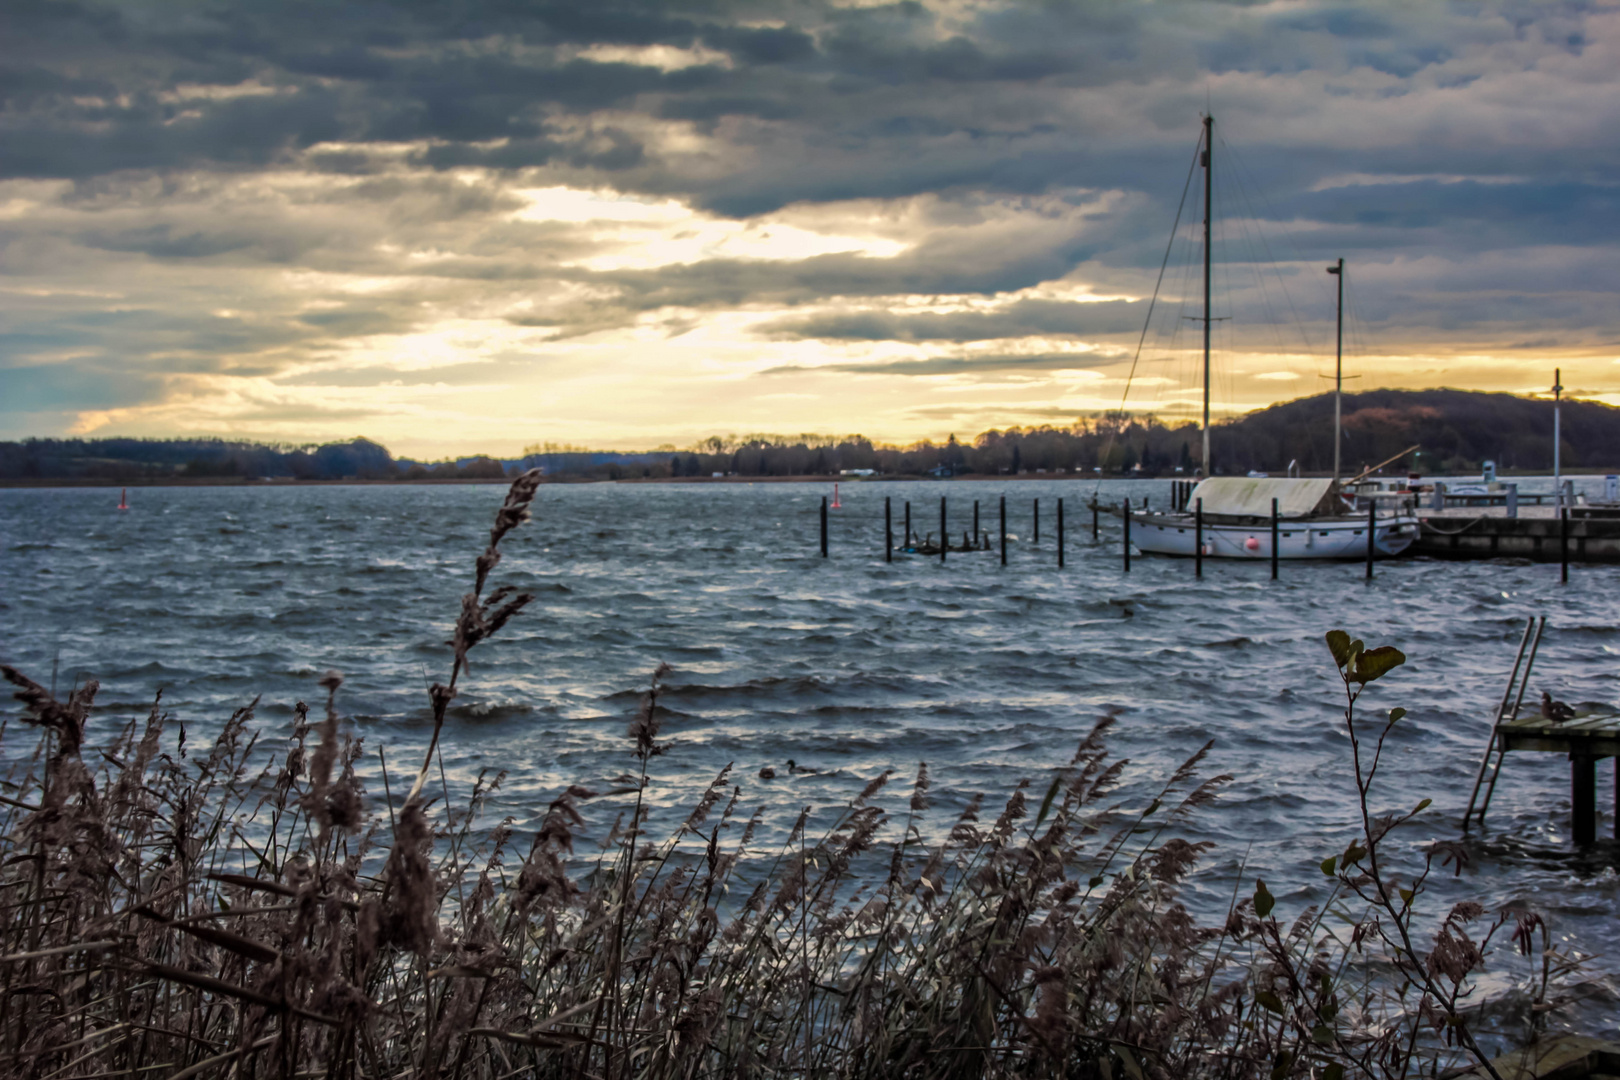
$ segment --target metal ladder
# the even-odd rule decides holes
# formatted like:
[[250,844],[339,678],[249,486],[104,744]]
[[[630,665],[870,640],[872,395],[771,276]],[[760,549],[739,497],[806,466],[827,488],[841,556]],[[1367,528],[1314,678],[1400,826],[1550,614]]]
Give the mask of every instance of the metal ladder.
[[[1528,619],[1508,682],[1494,719],[1463,821],[1465,834],[1475,820],[1482,826],[1500,773],[1504,750],[1499,744],[1498,731],[1501,726],[1517,719],[1546,623],[1546,616],[1533,616]],[[1483,802],[1479,801],[1482,784],[1484,788]],[[1489,783],[1485,783],[1487,770],[1490,774]]]

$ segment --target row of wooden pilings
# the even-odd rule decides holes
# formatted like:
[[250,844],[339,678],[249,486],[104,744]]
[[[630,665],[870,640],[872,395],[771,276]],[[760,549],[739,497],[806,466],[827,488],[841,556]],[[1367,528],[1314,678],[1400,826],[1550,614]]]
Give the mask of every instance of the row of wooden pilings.
[[[1195,576],[1202,578],[1204,556],[1202,499],[1195,499],[1193,508],[1195,536],[1193,565]],[[1275,581],[1279,575],[1279,533],[1280,521],[1278,500],[1273,498],[1271,510],[1270,576]],[[1131,568],[1131,532],[1132,509],[1127,498],[1120,507],[1123,524],[1122,541],[1122,569],[1128,573]],[[1371,581],[1374,572],[1376,516],[1374,506],[1369,503],[1365,575]],[[1065,532],[1064,499],[1058,498],[1056,519],[1056,551],[1058,568],[1065,567]],[[892,562],[894,550],[892,498],[885,496],[885,560]],[[1007,565],[1006,496],[999,497],[999,548],[1001,565]],[[947,498],[940,497],[940,561],[945,563],[949,548],[947,518]],[[823,495],[820,510],[820,555],[829,556],[828,499]],[[1093,542],[1100,538],[1099,514],[1101,505],[1094,498],[1086,505],[1091,511],[1091,530]],[[911,504],[908,499],[904,504],[905,545],[910,545],[913,534]],[[1033,543],[1040,540],[1040,501],[1037,497],[1032,504]],[[980,544],[980,502],[973,502],[973,544]],[[1183,503],[1177,509],[1184,509],[1185,500],[1179,488],[1172,493],[1172,504]],[[1141,509],[1147,510],[1149,500],[1144,495]]]

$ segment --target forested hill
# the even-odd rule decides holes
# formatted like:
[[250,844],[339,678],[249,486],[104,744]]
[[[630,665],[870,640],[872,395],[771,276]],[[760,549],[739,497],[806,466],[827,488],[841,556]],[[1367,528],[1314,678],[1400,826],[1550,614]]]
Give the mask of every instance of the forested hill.
[[[1343,395],[1343,462],[1347,470],[1380,462],[1416,443],[1421,447],[1418,468],[1426,472],[1476,471],[1482,460],[1493,459],[1500,468],[1525,471],[1552,470],[1553,401],[1496,393],[1437,389],[1413,391],[1379,390]],[[1280,470],[1296,459],[1304,472],[1328,472],[1332,469],[1333,395],[1324,394],[1271,406],[1218,426],[1212,433],[1212,453],[1219,471]],[[1613,469],[1620,465],[1620,409],[1590,401],[1566,400],[1561,408],[1562,463],[1566,468]]]
[[[424,463],[394,458],[384,446],[362,439],[301,448],[219,440],[93,439],[36,439],[0,444],[0,480],[147,480],[253,478],[492,480],[535,465],[553,477],[603,479],[827,476],[846,470],[870,470],[885,475],[1121,474],[1186,475],[1196,468],[1201,436],[1192,423],[1164,423],[1148,415],[1111,414],[1061,427],[1013,428],[983,432],[971,441],[923,442],[904,447],[882,446],[860,436],[712,437],[683,451],[628,453],[610,451],[533,453],[518,459],[466,458],[451,462]],[[1552,467],[1553,404],[1510,395],[1441,389],[1418,391],[1371,391],[1344,396],[1343,468],[1349,474],[1419,446],[1417,461],[1405,456],[1391,471],[1413,467],[1425,473],[1473,473],[1489,458],[1503,470],[1546,471]],[[1211,435],[1216,473],[1281,472],[1293,461],[1306,473],[1327,474],[1333,462],[1333,398],[1327,394],[1284,403],[1217,424]],[[1567,469],[1620,470],[1620,408],[1571,400],[1562,407],[1562,463]]]

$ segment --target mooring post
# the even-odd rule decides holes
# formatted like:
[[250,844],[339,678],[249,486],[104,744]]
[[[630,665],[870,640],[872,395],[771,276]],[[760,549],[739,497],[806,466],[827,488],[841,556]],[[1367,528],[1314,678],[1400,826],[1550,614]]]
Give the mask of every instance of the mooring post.
[[912,545],[912,530],[911,507],[908,499],[904,505],[904,515],[905,535],[902,546],[904,548],[910,548]]
[[1033,500],[1033,535],[1032,542],[1038,544],[1040,538],[1039,527],[1040,523],[1039,508],[1039,498]]
[[1592,844],[1596,838],[1595,757],[1589,754],[1576,753],[1571,755],[1572,838],[1577,847]]
[[1099,537],[1099,508],[1096,494],[1094,493],[1091,503],[1093,540],[1096,541]]
[[885,497],[885,562],[892,562],[892,497]]
[[1562,505],[1562,493],[1560,493],[1559,520],[1561,571],[1561,583],[1567,584],[1569,579],[1568,508]]
[[980,530],[979,500],[974,500],[973,507],[973,544],[976,548],[979,542]]
[[1122,500],[1124,528],[1123,533],[1123,569],[1127,574],[1130,570],[1130,538],[1131,508],[1128,499]]
[[1003,494],[1000,498],[1000,559],[1002,567],[1007,565],[1007,541],[1006,518],[1006,498]]
[[948,548],[949,535],[947,529],[947,512],[946,497],[942,496],[940,502],[940,560],[943,564],[946,560]]
[[1061,496],[1057,501],[1057,558],[1058,566],[1061,570],[1065,564],[1064,535],[1064,509],[1063,500]]
[[1367,533],[1366,566],[1365,576],[1367,581],[1372,581],[1374,574],[1375,535],[1376,529],[1376,501],[1369,497]]
[[1277,498],[1272,498],[1271,503],[1271,546],[1270,567],[1272,580],[1277,580],[1279,568],[1279,504]]
[[820,553],[823,558],[828,557],[828,506],[827,497],[823,496],[821,500],[820,515]]
[[1203,548],[1203,522],[1202,499],[1198,498],[1195,504],[1195,577],[1202,578]]

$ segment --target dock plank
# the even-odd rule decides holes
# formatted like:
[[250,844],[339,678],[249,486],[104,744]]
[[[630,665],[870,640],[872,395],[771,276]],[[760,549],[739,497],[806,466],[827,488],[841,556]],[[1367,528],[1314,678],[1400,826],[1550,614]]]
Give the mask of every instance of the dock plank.
[[1620,756],[1620,713],[1604,711],[1577,716],[1566,722],[1559,723],[1537,716],[1502,724],[1497,732],[1502,748],[1508,751],[1537,751],[1596,757]]

